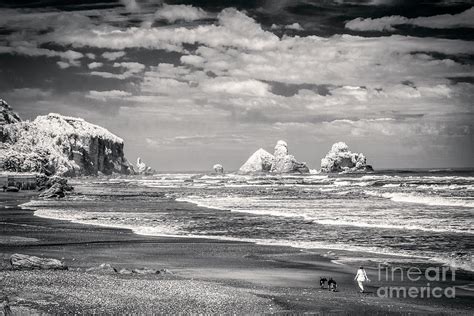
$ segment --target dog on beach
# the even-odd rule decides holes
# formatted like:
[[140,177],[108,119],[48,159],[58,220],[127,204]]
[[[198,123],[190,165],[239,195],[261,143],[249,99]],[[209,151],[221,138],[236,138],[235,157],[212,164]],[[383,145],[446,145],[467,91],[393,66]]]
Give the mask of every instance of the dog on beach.
[[337,282],[330,277],[330,278],[328,282],[328,290],[331,291],[336,292],[337,288]]
[[325,286],[326,281],[327,283],[327,279],[324,277],[320,277],[320,287],[322,290]]

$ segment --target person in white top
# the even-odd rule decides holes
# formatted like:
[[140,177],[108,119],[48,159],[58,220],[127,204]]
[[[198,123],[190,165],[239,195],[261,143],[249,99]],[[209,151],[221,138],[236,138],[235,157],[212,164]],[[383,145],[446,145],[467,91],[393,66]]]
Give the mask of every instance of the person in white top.
[[369,281],[370,283],[370,279],[367,276],[365,269],[361,266],[360,267],[358,270],[354,279],[355,280],[358,282],[358,285],[360,289],[360,292],[363,293],[364,291],[364,287],[363,282]]

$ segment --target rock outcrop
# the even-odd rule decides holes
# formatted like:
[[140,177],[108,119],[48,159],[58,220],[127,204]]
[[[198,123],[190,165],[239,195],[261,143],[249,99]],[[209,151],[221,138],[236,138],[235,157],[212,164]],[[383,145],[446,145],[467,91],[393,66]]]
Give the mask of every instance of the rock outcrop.
[[140,157],[137,158],[136,166],[136,170],[137,174],[142,175],[151,175],[155,173],[156,171],[150,167],[146,165]]
[[218,174],[222,174],[224,173],[224,169],[222,165],[220,164],[215,164],[213,167],[214,172]]
[[0,100],[0,125],[2,126],[8,124],[16,123],[21,121],[21,119],[17,113],[12,110],[5,100],[1,99]]
[[15,113],[7,103],[7,102],[2,99],[0,99],[0,142],[4,142],[4,137],[3,127],[8,124],[12,124],[21,122],[21,119],[17,113]]
[[334,144],[331,149],[328,153],[321,161],[321,172],[364,172],[373,171],[372,166],[366,164],[366,157],[361,153],[352,153],[344,142],[339,142]]
[[257,150],[239,170],[239,173],[254,173],[261,172],[284,173],[308,173],[309,169],[305,163],[298,162],[293,155],[288,155],[288,146],[286,142],[280,139],[275,146],[274,156],[263,149]]
[[63,198],[65,195],[64,189],[62,188],[60,184],[54,184],[52,187],[46,190],[39,194],[39,197],[44,198],[50,199],[57,198]]
[[293,155],[288,155],[288,146],[286,142],[280,139],[275,146],[274,157],[274,162],[271,169],[271,172],[280,173],[308,173],[309,169],[306,164],[307,163],[302,162],[298,162]]
[[[64,116],[52,113],[45,116],[39,116],[33,121],[20,121],[18,117],[11,114],[4,114],[3,121],[7,123],[1,126],[0,161],[0,169],[16,172],[39,172],[48,175],[54,174],[67,176],[109,174],[115,173],[126,174],[133,173],[133,170],[124,156],[124,145],[123,140],[102,127],[87,122],[82,119]],[[9,109],[3,102],[2,109]],[[1,110],[6,113],[8,110]]]
[[68,268],[64,263],[59,260],[50,258],[43,258],[21,254],[13,254],[10,258],[10,262],[13,269],[21,270],[42,269],[64,270]]
[[73,190],[73,187],[67,183],[67,179],[62,177],[56,176],[49,177],[43,176],[38,176],[36,181],[37,183],[38,190],[43,191],[39,195],[39,197],[48,199],[57,198],[63,198],[66,194],[68,192]]
[[270,171],[274,162],[274,156],[263,149],[261,148],[251,155],[245,163],[239,168],[239,173],[249,173],[268,172]]

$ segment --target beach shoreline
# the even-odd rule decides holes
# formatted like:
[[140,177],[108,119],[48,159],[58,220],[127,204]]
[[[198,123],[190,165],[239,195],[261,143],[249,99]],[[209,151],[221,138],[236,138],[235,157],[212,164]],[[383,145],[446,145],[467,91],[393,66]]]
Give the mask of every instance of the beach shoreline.
[[[137,295],[138,302],[135,311],[151,311],[160,309],[178,313],[180,308],[186,312],[240,312],[244,302],[238,299],[231,306],[223,303],[234,296],[253,302],[249,313],[302,312],[354,313],[359,314],[413,313],[469,314],[473,311],[469,303],[472,297],[468,291],[455,298],[425,299],[414,299],[380,298],[376,292],[381,282],[368,283],[368,293],[360,294],[353,279],[356,266],[335,261],[329,249],[319,252],[280,246],[268,246],[242,242],[207,239],[144,236],[135,234],[129,230],[71,223],[66,221],[48,219],[34,216],[34,211],[18,207],[35,196],[33,192],[17,194],[1,194],[2,209],[0,225],[3,237],[0,244],[0,251],[4,264],[11,254],[20,253],[62,259],[70,267],[69,271],[62,272],[56,271],[51,272],[37,271],[32,272],[10,271],[5,268],[0,272],[4,295],[8,296],[13,310],[21,311],[26,306],[42,312],[51,312],[56,302],[64,307],[63,311],[84,312],[98,306],[96,301],[79,300],[73,304],[67,300],[67,292],[71,285],[81,288],[86,286],[75,281],[85,278],[91,278],[96,291],[102,290],[111,292],[113,283],[124,278],[136,279],[143,283],[141,287],[129,295]],[[173,272],[172,276],[125,276],[87,271],[104,263],[120,268],[138,268],[167,269]],[[140,299],[161,283],[181,289],[175,297],[159,304],[148,304]],[[200,296],[200,303],[187,306],[184,298],[191,294],[193,286],[205,288],[212,286],[207,295]],[[319,276],[332,277],[338,281],[339,291],[334,293],[319,288]],[[134,306],[121,306],[120,301],[109,298],[102,303],[115,312],[134,311]],[[45,298],[43,294],[49,290],[41,286],[45,279],[59,280],[59,289]],[[26,279],[30,288],[37,296],[27,296],[16,289],[25,286]],[[472,281],[472,274],[466,273],[455,284],[462,285]],[[212,295],[224,291],[230,291],[228,296],[221,298],[221,303],[216,303]],[[368,269],[369,277],[376,281],[376,270]],[[416,287],[423,283],[414,283]]]

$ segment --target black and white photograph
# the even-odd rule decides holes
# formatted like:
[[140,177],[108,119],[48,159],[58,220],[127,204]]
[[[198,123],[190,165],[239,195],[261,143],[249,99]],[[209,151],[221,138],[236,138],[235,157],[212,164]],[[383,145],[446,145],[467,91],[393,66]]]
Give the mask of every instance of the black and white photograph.
[[474,0],[65,0],[0,0],[0,315],[474,315]]

